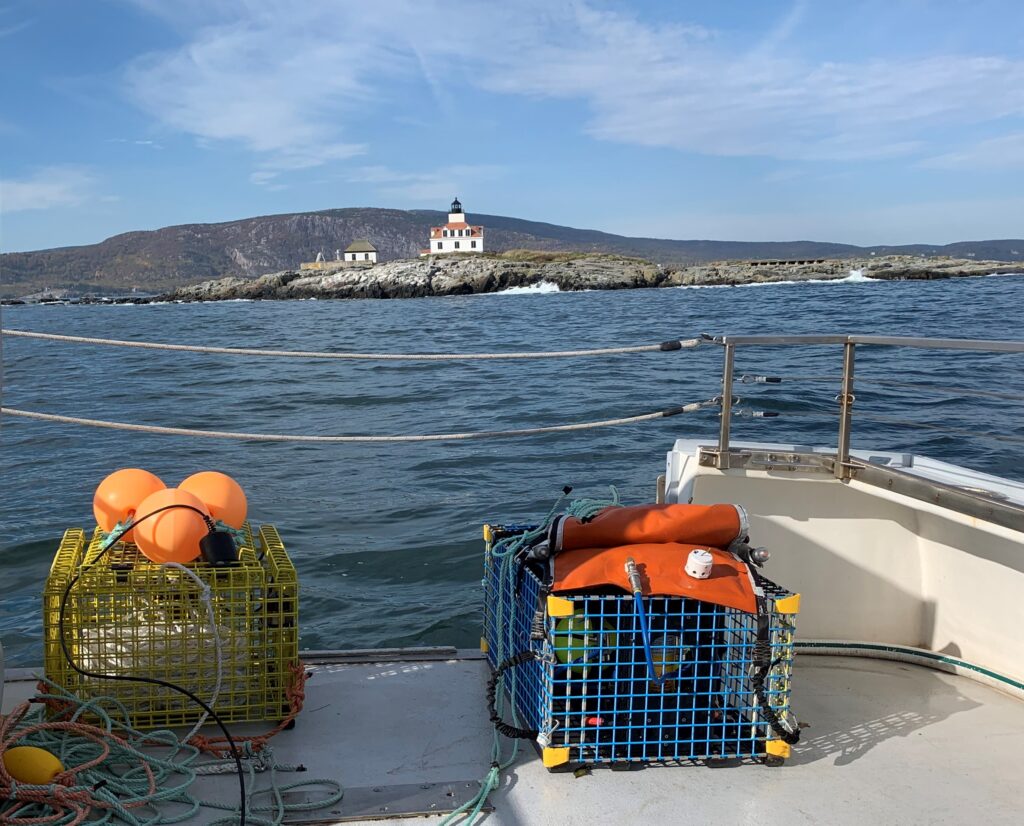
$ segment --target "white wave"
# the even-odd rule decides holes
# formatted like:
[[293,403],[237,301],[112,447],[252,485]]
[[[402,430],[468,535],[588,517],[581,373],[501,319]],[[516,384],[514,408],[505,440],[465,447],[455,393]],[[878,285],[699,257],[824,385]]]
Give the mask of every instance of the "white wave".
[[512,287],[499,291],[493,294],[502,295],[537,294],[557,293],[561,291],[558,285],[554,283],[545,281],[540,281],[532,285]]
[[677,289],[711,289],[733,287],[754,288],[759,287],[794,286],[811,284],[818,285],[825,284],[878,283],[883,279],[875,279],[864,275],[862,269],[850,270],[850,275],[840,278],[788,280],[768,281],[739,284],[693,285],[682,285]]
[[876,282],[884,279],[876,279],[866,276],[861,269],[851,269],[849,275],[845,278],[839,280],[840,282],[845,283]]
[[865,276],[861,270],[851,270],[851,274],[843,278],[833,279],[811,279],[801,282],[780,282],[783,283],[827,284],[874,283],[879,283],[884,279],[876,279]]

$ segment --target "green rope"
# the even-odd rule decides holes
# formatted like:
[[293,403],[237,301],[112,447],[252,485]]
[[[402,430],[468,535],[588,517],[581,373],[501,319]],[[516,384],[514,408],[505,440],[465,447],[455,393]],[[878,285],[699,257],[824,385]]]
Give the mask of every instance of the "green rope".
[[[144,826],[179,823],[195,816],[202,807],[228,811],[230,815],[214,822],[220,826],[239,822],[238,806],[200,799],[189,792],[197,776],[217,762],[196,762],[201,751],[181,740],[168,729],[142,733],[130,727],[127,709],[112,697],[81,698],[45,679],[48,689],[47,700],[55,699],[75,706],[70,722],[78,722],[87,714],[95,718],[91,725],[124,741],[105,740],[110,752],[105,760],[92,768],[81,769],[75,776],[75,785],[61,787],[66,791],[86,791],[110,807],[94,810],[90,826],[121,824]],[[277,764],[269,747],[265,747],[257,760],[246,754],[250,793],[247,802],[247,821],[255,826],[281,826],[288,813],[310,811],[336,804],[345,793],[339,782],[321,778],[281,784],[277,780],[277,771],[298,771],[298,767]],[[72,730],[46,728],[18,738],[17,732],[47,721],[42,707],[29,711],[12,734],[18,744],[35,746],[53,753],[68,770],[97,759],[104,750],[100,744]],[[0,819],[52,817],[54,811],[44,804],[30,803],[0,811]],[[326,793],[321,800],[302,803],[285,803],[282,793],[309,786],[325,787]],[[261,767],[269,770],[270,786],[255,790],[255,774]],[[75,818],[72,812],[57,821],[47,821],[55,826],[65,826]],[[274,798],[270,804],[254,805],[252,799],[269,794]],[[146,765],[153,775],[156,791],[150,794]],[[270,817],[250,817],[249,812],[273,813]]]
[[607,508],[620,506],[620,499],[618,491],[614,485],[609,485],[611,499],[607,500],[582,498],[572,501],[566,509],[566,515],[577,517],[581,519],[589,519]]
[[[519,551],[545,536],[566,494],[562,494],[555,502],[540,524],[532,530],[496,541],[488,552],[488,564],[499,564],[499,579],[505,580],[500,594],[511,594],[515,589],[516,567],[515,560]],[[481,782],[477,794],[442,820],[439,826],[448,826],[461,816],[465,816],[462,826],[472,826],[477,820],[491,793],[500,787],[501,774],[513,765],[518,757],[519,741],[513,740],[510,756],[503,759],[501,738],[495,729],[493,734],[491,767]],[[500,595],[496,600],[495,628],[507,630],[504,638],[499,634],[496,640],[495,657],[497,662],[504,662],[512,653],[516,622],[516,603],[509,599],[509,616],[505,617],[505,599]],[[619,490],[610,485],[610,500],[581,498],[571,501],[565,510],[566,515],[587,518],[609,507],[620,506]],[[509,681],[508,696],[515,697],[517,673],[513,667],[500,677],[496,701],[496,711],[503,716],[506,692],[505,681]],[[510,707],[513,724],[519,726],[520,722],[514,701]]]

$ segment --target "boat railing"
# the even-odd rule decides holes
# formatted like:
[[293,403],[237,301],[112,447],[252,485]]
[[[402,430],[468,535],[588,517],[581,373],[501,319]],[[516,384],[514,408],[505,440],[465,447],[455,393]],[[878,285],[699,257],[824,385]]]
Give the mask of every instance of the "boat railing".
[[[700,464],[726,470],[744,465],[773,469],[808,469],[832,474],[836,479],[884,486],[912,497],[942,505],[1018,530],[1024,530],[1024,485],[1010,484],[1010,494],[981,486],[955,484],[955,480],[939,480],[860,458],[850,448],[856,400],[856,366],[858,348],[890,347],[1014,354],[1024,354],[1024,341],[853,335],[741,335],[707,336],[631,346],[545,352],[448,353],[369,353],[272,350],[92,338],[3,328],[2,335],[78,344],[152,349],[235,356],[397,361],[451,361],[607,357],[627,354],[689,352],[717,344],[724,352],[720,397],[614,419],[499,431],[487,430],[455,433],[379,435],[272,434],[204,430],[109,421],[1,407],[2,414],[58,423],[181,436],[279,442],[415,442],[518,437],[628,425],[709,409],[720,410],[718,442],[701,450]],[[841,388],[835,399],[838,404],[838,433],[834,455],[827,450],[770,452],[762,456],[756,451],[735,449],[731,442],[732,419],[745,411],[737,407],[735,364],[737,350],[759,347],[812,347],[837,347],[842,360]],[[1003,394],[978,390],[978,394],[1024,401],[1024,394]],[[780,378],[742,376],[740,381],[780,382]],[[995,436],[961,429],[960,435]],[[994,437],[1023,443],[1024,437]]]
[[[726,335],[712,339],[722,348],[721,412],[717,445],[701,448],[700,464],[725,470],[742,466],[771,470],[808,470],[829,473],[839,480],[846,481],[853,479],[945,507],[1019,531],[1024,531],[1024,502],[1013,502],[1003,493],[981,487],[950,484],[859,458],[851,452],[851,438],[856,402],[856,364],[858,347],[893,347],[1014,354],[1024,354],[1024,341],[849,335]],[[839,348],[842,366],[840,391],[836,396],[838,425],[835,453],[815,451],[760,451],[734,448],[730,440],[736,405],[736,356],[738,348],[769,347],[808,347],[833,346]],[[754,380],[767,384],[780,383],[782,378],[767,376],[742,376],[741,380]],[[990,393],[998,397],[1010,394]]]

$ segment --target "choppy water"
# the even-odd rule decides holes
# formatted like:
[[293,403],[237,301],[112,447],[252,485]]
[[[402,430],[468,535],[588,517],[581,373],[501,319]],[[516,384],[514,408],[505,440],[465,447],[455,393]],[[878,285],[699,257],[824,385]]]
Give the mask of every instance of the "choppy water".
[[[536,519],[565,483],[592,494],[614,483],[628,502],[648,501],[674,437],[712,437],[718,424],[712,412],[619,428],[512,440],[446,444],[352,445],[248,444],[92,430],[7,419],[1,429],[0,633],[12,664],[41,661],[39,594],[62,529],[90,523],[92,489],[105,474],[126,464],[150,468],[171,485],[199,469],[220,469],[240,479],[249,494],[251,518],[277,524],[301,573],[302,647],[353,647],[445,643],[471,647],[478,638],[482,521]],[[463,363],[354,363],[202,356],[4,339],[4,405],[90,417],[198,428],[306,433],[405,433],[508,428],[617,417],[707,398],[719,392],[719,348],[594,359]],[[4,326],[91,336],[310,350],[465,351],[567,349],[653,342],[700,333],[863,333],[1023,338],[1018,309],[1024,305],[1024,275],[934,282],[871,282],[573,293],[528,293],[398,301],[317,301],[179,305],[4,308]],[[1024,394],[1020,356],[860,348],[858,375]],[[997,431],[1024,437],[1024,403],[957,392],[933,392],[860,385],[858,408],[942,427]],[[914,451],[1020,479],[1021,443],[964,438],[960,434],[859,420],[853,446]],[[735,422],[736,438],[834,444],[834,382],[804,382],[749,389],[754,407],[824,415]],[[839,348],[741,351],[737,370],[803,376],[839,374]]]

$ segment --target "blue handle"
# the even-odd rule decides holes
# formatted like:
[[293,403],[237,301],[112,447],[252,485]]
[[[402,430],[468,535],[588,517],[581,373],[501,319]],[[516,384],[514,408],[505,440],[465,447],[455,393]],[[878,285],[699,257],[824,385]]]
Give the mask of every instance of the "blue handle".
[[643,605],[643,599],[642,594],[639,590],[634,592],[634,602],[639,620],[646,660],[651,681],[657,685],[662,685],[666,680],[667,674],[664,673],[660,678],[656,675],[650,643],[650,638],[645,611]]

